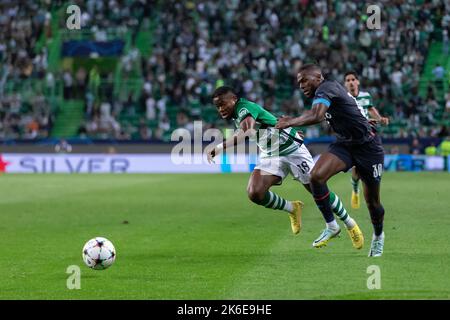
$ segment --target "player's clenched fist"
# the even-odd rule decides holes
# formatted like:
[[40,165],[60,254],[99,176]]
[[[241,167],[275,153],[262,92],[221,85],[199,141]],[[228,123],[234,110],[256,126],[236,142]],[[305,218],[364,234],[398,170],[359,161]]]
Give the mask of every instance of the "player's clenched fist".
[[292,118],[293,117],[283,116],[279,118],[277,124],[275,126],[276,129],[283,129],[287,128],[291,126],[290,122]]
[[224,143],[222,143],[218,145],[217,146],[206,150],[207,155],[207,159],[209,163],[214,163],[214,157],[222,151],[224,147]]
[[381,117],[380,120],[381,125],[385,126],[389,125],[389,118],[387,117]]
[[208,163],[212,163],[214,162],[214,158],[216,154],[215,149],[216,148],[212,148],[208,150],[206,150]]

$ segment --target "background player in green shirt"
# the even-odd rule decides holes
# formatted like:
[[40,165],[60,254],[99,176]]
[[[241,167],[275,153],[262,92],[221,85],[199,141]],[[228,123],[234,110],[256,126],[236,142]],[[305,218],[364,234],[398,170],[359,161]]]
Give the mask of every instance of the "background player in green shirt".
[[[223,119],[234,119],[236,127],[240,129],[230,138],[207,152],[209,162],[223,150],[234,146],[244,141],[246,137],[255,138],[260,152],[260,161],[253,171],[249,180],[247,191],[249,199],[256,204],[269,208],[287,211],[290,217],[293,234],[299,234],[301,227],[301,216],[303,205],[302,201],[288,201],[268,189],[275,185],[280,185],[285,177],[290,174],[310,192],[310,181],[311,171],[314,166],[314,162],[310,153],[303,143],[303,139],[294,128],[289,127],[282,130],[274,129],[278,119],[272,114],[256,103],[237,97],[232,88],[223,86],[216,89],[213,95],[213,102],[217,108],[220,115]],[[348,214],[338,196],[330,192],[330,202],[332,210],[345,224],[354,247],[358,249],[362,248],[364,240],[362,232],[354,220]],[[316,248],[321,246],[312,243]]]
[[[358,75],[355,71],[349,71],[345,73],[344,80],[345,86],[352,96],[356,99],[358,107],[363,115],[374,125],[378,123],[385,126],[389,124],[389,118],[381,116],[378,111],[373,105],[371,96],[369,92],[363,91],[360,90],[360,83]],[[351,205],[354,210],[360,208],[359,183],[360,177],[355,167],[353,167],[352,170],[352,179],[351,177],[352,188]]]

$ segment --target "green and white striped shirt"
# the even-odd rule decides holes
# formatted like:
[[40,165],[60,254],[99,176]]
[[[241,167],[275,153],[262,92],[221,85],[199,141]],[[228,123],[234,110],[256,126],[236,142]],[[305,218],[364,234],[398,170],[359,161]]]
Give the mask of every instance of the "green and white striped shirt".
[[357,102],[359,108],[362,114],[368,119],[369,119],[369,114],[368,109],[372,107],[373,107],[372,100],[372,98],[369,92],[363,91],[359,91],[357,98],[356,96],[355,98]]
[[242,98],[240,98],[235,107],[235,112],[234,119],[236,127],[239,128],[242,121],[248,116],[250,116],[254,118],[257,124],[256,142],[261,153],[260,156],[261,158],[273,156],[284,156],[293,153],[299,148],[299,144],[294,141],[290,136],[293,136],[300,139],[295,129],[289,128],[283,129],[287,134],[278,134],[279,131],[273,127],[277,124],[277,119],[273,114],[266,110],[261,106],[255,103]]

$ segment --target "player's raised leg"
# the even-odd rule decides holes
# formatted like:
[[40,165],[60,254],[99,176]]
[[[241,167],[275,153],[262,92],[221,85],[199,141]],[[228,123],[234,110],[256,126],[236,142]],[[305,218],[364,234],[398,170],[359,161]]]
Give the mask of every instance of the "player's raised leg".
[[347,229],[347,231],[352,241],[353,247],[357,249],[362,249],[364,242],[364,238],[363,234],[355,220],[349,215],[344,206],[338,195],[330,191],[330,201],[332,209],[336,216],[342,221],[343,221]]
[[[362,249],[364,242],[364,238],[362,232],[359,227],[355,220],[349,215],[344,205],[340,199],[337,194],[330,190],[330,202],[333,213],[345,224],[348,233],[352,241],[353,246],[357,249]],[[305,188],[311,193],[310,185],[305,183]]]
[[299,233],[301,229],[301,216],[303,205],[302,201],[289,201],[281,197],[275,193],[269,190],[272,186],[280,183],[282,179],[278,176],[276,176],[258,169],[255,169],[250,177],[247,189],[248,196],[251,201],[259,205],[277,210],[283,210],[288,212],[291,223],[292,232],[295,234]]
[[355,167],[353,167],[351,171],[351,178],[352,190],[351,203],[351,207],[354,209],[359,209],[360,207],[360,203],[359,186],[359,182],[360,178]]
[[340,232],[340,228],[335,219],[333,213],[330,201],[330,192],[327,185],[327,181],[334,175],[347,168],[345,162],[330,152],[322,154],[311,172],[311,182],[310,182],[312,194],[317,206],[321,212],[326,222],[326,227],[318,238],[313,242],[313,246],[318,248],[327,245],[328,241],[337,236]]
[[374,183],[368,184],[363,181],[364,194],[368,209],[370,214],[371,220],[374,230],[371,246],[369,253],[369,257],[378,257],[383,254],[384,244],[384,238],[385,238],[383,229],[384,215],[385,211],[380,201],[380,183]]

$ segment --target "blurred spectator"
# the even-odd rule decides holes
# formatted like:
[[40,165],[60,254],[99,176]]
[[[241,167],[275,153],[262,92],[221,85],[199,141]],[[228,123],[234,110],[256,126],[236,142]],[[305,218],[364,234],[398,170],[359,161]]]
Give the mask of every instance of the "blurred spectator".
[[143,140],[147,140],[151,138],[152,136],[152,132],[150,128],[148,128],[148,127],[145,120],[143,119],[141,119],[139,126],[139,138]]
[[447,138],[443,140],[440,145],[439,148],[442,156],[449,156],[450,154],[450,139],[449,137],[445,137]]
[[101,80],[100,75],[98,71],[97,66],[95,66],[90,70],[89,74],[89,78],[88,83],[89,91],[93,94],[94,98],[94,99],[98,99],[100,91],[99,93],[100,84]]
[[186,112],[185,111],[181,111],[177,113],[176,121],[177,119],[177,128],[180,128],[187,129],[192,135],[194,131],[194,127],[193,123]]
[[443,54],[447,56],[449,53],[449,34],[448,30],[444,28],[442,32],[443,51]]
[[438,134],[436,135],[441,138],[446,138],[450,136],[450,133],[447,126],[443,125],[440,130]]
[[79,98],[84,98],[84,93],[86,92],[87,80],[87,74],[86,70],[82,67],[80,67],[76,73],[75,77],[76,81],[76,97]]
[[434,156],[438,154],[437,149],[435,145],[436,144],[432,144],[428,146],[425,149],[425,154],[429,156]]
[[158,100],[156,105],[158,110],[158,117],[160,120],[164,117],[166,116],[166,102],[168,98],[165,96],[164,96]]
[[440,64],[436,64],[435,68],[432,71],[434,77],[434,81],[436,85],[439,89],[442,89],[443,87],[444,80],[445,74],[445,70]]
[[146,116],[147,120],[154,120],[156,117],[156,103],[153,97],[149,96],[146,100],[145,102],[146,106]]
[[414,138],[412,141],[410,148],[410,153],[414,155],[418,155],[423,153],[423,149],[421,144],[419,140],[420,139]]
[[170,127],[170,122],[167,116],[164,116],[161,120],[158,125],[158,127],[155,133],[155,138],[159,140],[164,140],[166,133],[170,132],[171,126]]
[[55,152],[58,153],[69,153],[72,151],[72,147],[66,140],[62,139],[55,145]]
[[389,154],[394,154],[392,155],[398,154],[396,155],[400,154],[400,150],[398,146],[395,146],[391,147]]
[[450,114],[450,90],[449,90],[446,95],[445,98],[446,102],[445,107],[445,112],[448,114]]
[[67,70],[65,70],[63,74],[64,91],[63,94],[64,99],[72,99],[73,97],[73,78],[71,73]]

